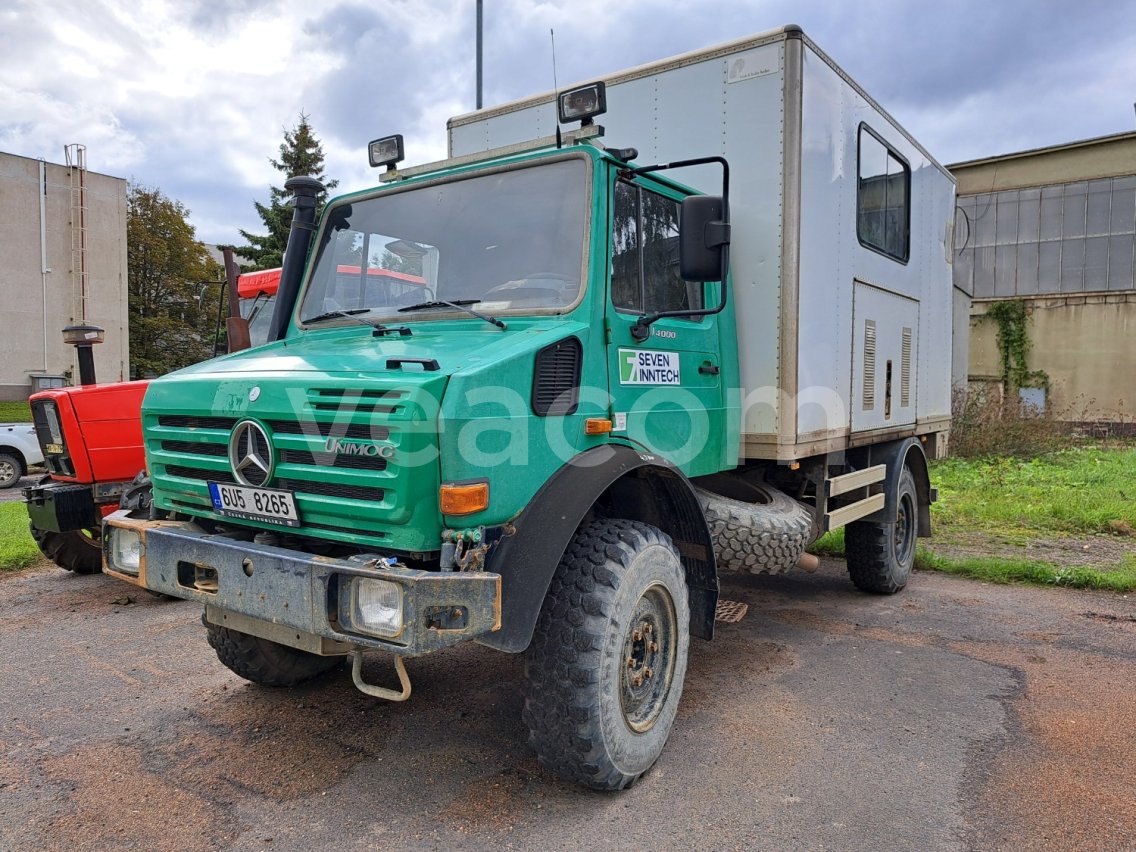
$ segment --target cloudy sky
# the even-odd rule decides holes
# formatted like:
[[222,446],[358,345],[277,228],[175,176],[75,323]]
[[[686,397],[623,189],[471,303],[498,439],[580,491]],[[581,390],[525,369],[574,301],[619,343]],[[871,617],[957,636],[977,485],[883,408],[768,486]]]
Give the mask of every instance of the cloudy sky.
[[[199,238],[213,243],[238,242],[237,227],[260,230],[252,201],[267,200],[268,186],[283,180],[267,163],[301,111],[308,114],[327,155],[327,176],[340,179],[340,190],[357,189],[376,182],[366,163],[366,141],[396,131],[406,136],[408,165],[445,156],[445,119],[474,109],[475,0],[173,0],[0,0],[0,151],[61,162],[66,142],[86,144],[89,168],[157,188],[188,206]],[[858,0],[485,0],[485,106],[553,88],[549,28],[555,28],[558,81],[565,84],[790,23],[797,23],[944,163],[1136,129],[1136,0]]]

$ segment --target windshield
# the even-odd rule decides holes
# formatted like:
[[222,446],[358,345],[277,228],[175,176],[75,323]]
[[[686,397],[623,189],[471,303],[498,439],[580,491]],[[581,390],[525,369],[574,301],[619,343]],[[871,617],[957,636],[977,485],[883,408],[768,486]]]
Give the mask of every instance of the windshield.
[[477,305],[478,311],[528,313],[563,310],[576,304],[581,296],[586,220],[586,162],[580,157],[537,166],[513,169],[388,194],[337,206],[329,212],[299,316],[306,319],[333,311],[372,309],[368,318],[407,319],[415,315],[402,309],[444,300]]
[[259,346],[266,343],[276,297],[275,293],[271,295],[260,293],[253,298],[245,298],[240,300],[240,308],[241,314],[248,322],[250,340],[253,347]]

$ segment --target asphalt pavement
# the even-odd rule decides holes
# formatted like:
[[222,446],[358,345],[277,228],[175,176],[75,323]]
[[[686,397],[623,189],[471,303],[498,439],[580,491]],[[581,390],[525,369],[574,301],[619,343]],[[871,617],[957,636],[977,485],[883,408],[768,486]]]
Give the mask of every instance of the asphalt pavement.
[[[271,690],[247,684],[221,666],[206,643],[196,605],[151,597],[106,576],[78,577],[47,565],[0,580],[0,849],[641,849],[900,850],[1136,849],[1136,708],[1136,608],[1131,597],[1069,590],[992,586],[937,574],[917,573],[906,591],[894,597],[871,597],[853,590],[839,561],[825,560],[817,574],[725,578],[722,596],[750,607],[740,623],[720,625],[714,642],[695,640],[680,714],[661,761],[634,788],[616,795],[584,791],[545,772],[529,752],[520,718],[522,659],[471,645],[407,662],[415,692],[406,704],[388,704],[356,692],[346,671],[296,690]],[[368,680],[394,685],[390,659],[376,654],[365,667]]]

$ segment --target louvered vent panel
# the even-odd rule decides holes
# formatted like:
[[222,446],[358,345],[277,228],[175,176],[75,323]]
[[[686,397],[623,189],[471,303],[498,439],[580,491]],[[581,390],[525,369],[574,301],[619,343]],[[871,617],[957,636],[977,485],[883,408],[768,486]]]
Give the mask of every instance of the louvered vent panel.
[[570,337],[543,348],[536,354],[531,402],[534,413],[539,416],[560,416],[574,413],[578,404],[582,357],[582,344],[576,337]]
[[866,320],[864,337],[863,386],[863,410],[874,410],[875,402],[876,350],[877,346],[876,339],[876,324],[874,320]]
[[912,334],[912,329],[908,327],[903,327],[902,334],[900,391],[900,407],[906,407],[910,406],[910,386],[911,364]]

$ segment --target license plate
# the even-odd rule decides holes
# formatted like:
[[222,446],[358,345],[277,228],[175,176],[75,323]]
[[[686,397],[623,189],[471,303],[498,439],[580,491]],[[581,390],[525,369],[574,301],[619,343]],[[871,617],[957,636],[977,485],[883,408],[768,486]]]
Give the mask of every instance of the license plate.
[[285,491],[210,482],[208,486],[215,510],[225,516],[241,519],[258,521],[283,526],[298,527],[300,523],[293,494]]
[[50,443],[45,445],[44,449],[47,454],[60,455],[64,454],[64,449],[62,444]]

